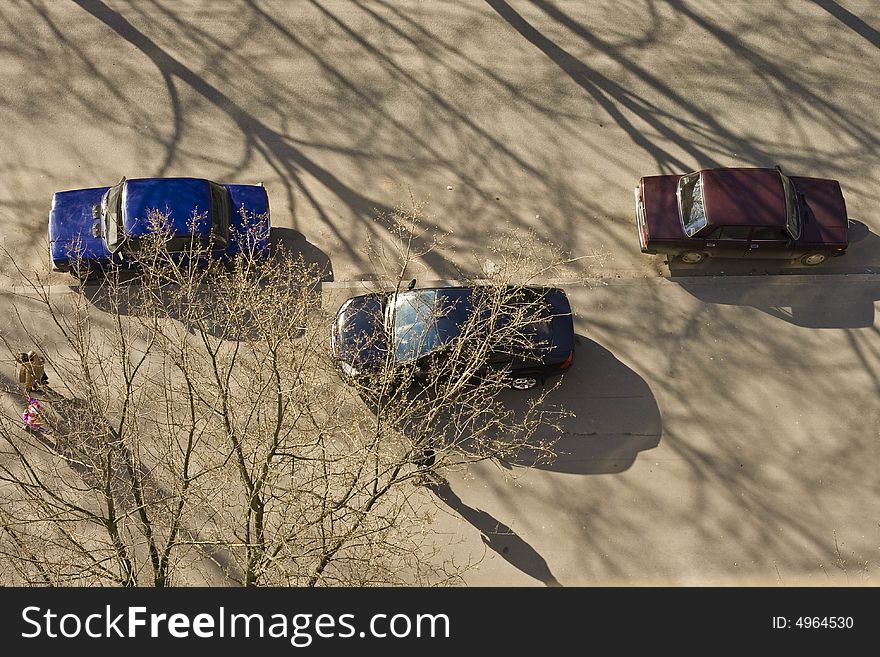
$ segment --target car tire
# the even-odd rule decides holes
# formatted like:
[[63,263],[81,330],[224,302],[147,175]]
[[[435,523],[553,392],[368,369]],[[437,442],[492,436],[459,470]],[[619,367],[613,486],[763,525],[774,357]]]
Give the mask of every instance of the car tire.
[[827,259],[827,255],[823,253],[811,253],[803,256],[800,260],[801,264],[808,266],[815,266],[823,263]]
[[512,379],[510,383],[510,387],[517,390],[528,390],[537,386],[539,382],[537,378],[532,376],[520,376]]
[[702,262],[706,259],[707,255],[701,252],[692,251],[688,251],[680,254],[678,257],[683,263],[690,264],[698,264]]

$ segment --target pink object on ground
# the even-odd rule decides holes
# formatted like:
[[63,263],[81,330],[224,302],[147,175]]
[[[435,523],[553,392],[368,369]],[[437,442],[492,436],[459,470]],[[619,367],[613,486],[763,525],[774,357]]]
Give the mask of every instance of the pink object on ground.
[[28,406],[22,414],[22,419],[26,429],[29,429],[39,431],[46,431],[46,428],[42,426],[42,422],[41,413],[42,409],[38,400],[30,397],[28,401]]

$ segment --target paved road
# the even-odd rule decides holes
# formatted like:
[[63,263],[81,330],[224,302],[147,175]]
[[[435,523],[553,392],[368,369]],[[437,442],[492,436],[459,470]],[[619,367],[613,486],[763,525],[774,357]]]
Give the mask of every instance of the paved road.
[[[280,238],[330,267],[342,285],[371,273],[365,243],[387,240],[388,222],[376,218],[412,200],[424,208],[424,227],[450,233],[424,261],[420,279],[454,278],[492,257],[507,231],[530,234],[577,256],[597,255],[571,266],[570,279],[599,278],[593,287],[571,287],[581,341],[578,363],[560,394],[580,415],[570,434],[572,456],[552,469],[520,470],[517,488],[488,468],[476,468],[471,479],[454,479],[444,497],[457,512],[447,522],[478,550],[481,528],[494,549],[472,583],[496,584],[625,582],[860,581],[863,564],[875,575],[880,544],[877,463],[880,375],[876,307],[880,265],[879,177],[880,3],[820,0],[785,3],[667,0],[431,2],[123,2],[35,0],[0,4],[0,241],[15,262],[0,256],[0,275],[45,265],[46,216],[53,191],[113,183],[121,176],[198,175],[224,182],[265,182]],[[697,268],[673,267],[637,252],[632,216],[632,187],[643,174],[685,171],[708,165],[775,165],[797,174],[839,178],[853,222],[851,251],[802,277],[785,263],[712,262]],[[490,526],[510,528],[506,539],[491,532]]]
[[577,310],[576,329],[579,336],[575,364],[558,390],[557,399],[577,412],[559,446],[565,454],[553,465],[537,468],[480,466],[450,478],[450,488],[441,490],[442,528],[486,559],[468,580],[475,585],[875,585],[880,566],[880,478],[876,466],[880,451],[880,325],[876,311],[880,297],[880,279],[874,275],[708,279],[704,277],[615,281],[606,286],[567,289]]
[[[588,3],[498,0],[433,3],[275,1],[118,3],[87,0],[33,2],[0,4],[0,132],[0,219],[7,246],[29,267],[43,262],[46,215],[54,190],[114,183],[120,176],[199,175],[223,181],[266,182],[276,223],[295,231],[302,246],[331,260],[336,278],[349,279],[370,270],[362,249],[368,237],[384,240],[388,226],[374,217],[412,199],[425,206],[426,225],[452,233],[425,261],[429,274],[445,277],[475,269],[473,254],[484,259],[506,230],[530,231],[577,256],[601,252],[601,271],[640,276],[667,273],[662,259],[642,256],[635,246],[631,189],[641,175],[716,165],[780,165],[793,173],[840,178],[851,214],[865,238],[845,257],[822,268],[827,272],[880,270],[877,206],[880,42],[880,5],[874,2],[818,0],[793,3],[621,0]],[[580,273],[595,273],[596,260],[583,260]]]

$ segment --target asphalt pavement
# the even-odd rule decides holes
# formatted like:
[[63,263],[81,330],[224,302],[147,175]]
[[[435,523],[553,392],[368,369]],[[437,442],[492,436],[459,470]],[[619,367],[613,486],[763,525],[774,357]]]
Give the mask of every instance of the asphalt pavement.
[[[275,238],[323,268],[333,295],[350,293],[376,274],[367,247],[390,244],[396,208],[418,209],[418,247],[440,240],[416,265],[420,282],[471,275],[523,239],[540,255],[560,250],[575,260],[555,281],[566,286],[577,314],[578,357],[557,395],[578,414],[566,429],[564,458],[545,468],[479,466],[450,476],[449,486],[424,498],[439,505],[438,527],[464,539],[455,549],[486,557],[467,582],[490,585],[870,583],[877,576],[880,540],[880,487],[875,473],[880,439],[880,343],[876,313],[880,275],[880,219],[877,214],[880,140],[880,4],[869,0],[816,0],[793,3],[668,0],[428,2],[117,2],[114,1],[0,3],[0,243],[0,288],[12,291],[25,271],[46,269],[46,222],[53,191],[114,184],[121,177],[188,176],[267,185]],[[813,269],[772,261],[680,265],[638,253],[631,193],[640,176],[718,166],[779,166],[792,174],[840,179],[851,220],[848,254]]]
[[542,466],[482,464],[449,476],[449,486],[438,491],[440,513],[437,524],[466,554],[482,556],[481,566],[467,577],[471,585],[660,586],[842,586],[875,585],[880,537],[880,477],[875,466],[880,455],[880,324],[875,313],[880,295],[880,278],[870,275],[799,276],[616,280],[590,287],[566,287],[575,310],[578,341],[574,363],[553,398],[577,414],[565,424],[556,462]]

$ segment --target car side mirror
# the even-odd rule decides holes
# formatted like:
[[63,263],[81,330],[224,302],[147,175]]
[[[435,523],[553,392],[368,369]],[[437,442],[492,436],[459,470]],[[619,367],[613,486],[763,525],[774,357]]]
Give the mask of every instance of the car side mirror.
[[92,218],[94,219],[98,219],[100,215],[100,205],[96,204],[92,206],[91,210]]
[[409,283],[406,290],[410,291],[414,289],[417,283],[417,281],[414,277]]
[[99,221],[93,222],[91,233],[93,237],[98,238],[101,236],[101,225]]

